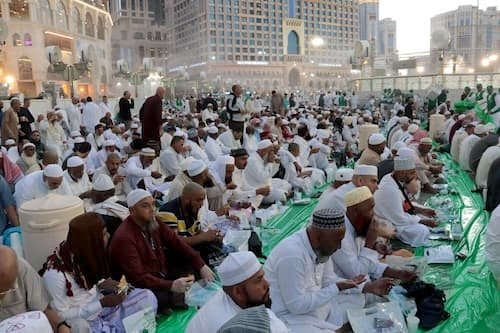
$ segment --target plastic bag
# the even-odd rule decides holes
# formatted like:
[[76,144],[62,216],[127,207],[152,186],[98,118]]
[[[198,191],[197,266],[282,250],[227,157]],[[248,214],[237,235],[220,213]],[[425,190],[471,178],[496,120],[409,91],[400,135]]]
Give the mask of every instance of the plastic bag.
[[190,289],[186,292],[185,297],[185,302],[190,306],[200,308],[221,289],[220,285],[214,282],[202,283],[198,282],[194,283]]
[[407,328],[400,308],[397,303],[390,302],[386,303],[379,303],[372,307],[364,309],[348,309],[347,313],[352,329],[354,333],[408,333]]
[[137,312],[129,316],[124,318],[122,321],[126,333],[147,332],[156,332],[156,317],[155,319],[156,314],[152,307],[150,307],[143,310]]
[[234,230],[228,229],[224,237],[223,243],[232,247],[238,251],[246,251],[248,248],[248,240],[251,234],[251,230]]

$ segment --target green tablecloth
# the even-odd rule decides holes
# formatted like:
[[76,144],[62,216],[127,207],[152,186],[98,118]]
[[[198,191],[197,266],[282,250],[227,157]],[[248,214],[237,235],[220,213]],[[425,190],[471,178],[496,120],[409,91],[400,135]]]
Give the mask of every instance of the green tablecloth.
[[[446,308],[451,314],[450,318],[429,332],[438,333],[477,333],[500,332],[500,293],[496,287],[496,281],[489,272],[485,263],[484,254],[485,234],[489,216],[483,209],[483,201],[480,194],[470,192],[474,187],[473,181],[459,166],[450,159],[449,155],[443,155],[439,157],[446,165],[447,172],[446,176],[449,186],[458,193],[447,195],[453,202],[458,213],[464,229],[464,236],[461,241],[451,242],[455,252],[465,252],[468,256],[465,260],[456,262],[452,265],[430,265],[427,269],[423,280],[434,283],[440,288],[444,289],[447,296]],[[264,231],[261,235],[263,243],[263,251],[266,256],[280,241],[296,231],[305,227],[314,208],[317,203],[317,199],[313,199],[310,204],[303,206],[293,206],[289,205],[284,213],[268,222],[266,226],[273,229]],[[175,333],[182,332],[195,312],[194,308],[184,311],[175,313],[168,318],[159,320],[157,333]],[[423,248],[417,248],[416,255],[423,255]],[[443,243],[436,241],[436,245]]]

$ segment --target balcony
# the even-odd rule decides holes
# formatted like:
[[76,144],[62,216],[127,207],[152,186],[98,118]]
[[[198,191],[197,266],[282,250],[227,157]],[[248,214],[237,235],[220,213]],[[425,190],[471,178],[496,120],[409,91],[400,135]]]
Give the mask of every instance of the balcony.
[[287,62],[294,62],[299,63],[304,61],[304,56],[300,55],[285,55],[284,57],[284,61]]

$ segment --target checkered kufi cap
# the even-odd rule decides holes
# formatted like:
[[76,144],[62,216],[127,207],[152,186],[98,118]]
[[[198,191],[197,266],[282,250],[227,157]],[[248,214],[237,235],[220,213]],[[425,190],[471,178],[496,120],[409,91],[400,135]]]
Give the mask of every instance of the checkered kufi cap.
[[345,223],[344,212],[339,209],[328,208],[324,209],[318,210],[313,213],[312,225],[314,228],[326,230],[341,229],[345,227]]

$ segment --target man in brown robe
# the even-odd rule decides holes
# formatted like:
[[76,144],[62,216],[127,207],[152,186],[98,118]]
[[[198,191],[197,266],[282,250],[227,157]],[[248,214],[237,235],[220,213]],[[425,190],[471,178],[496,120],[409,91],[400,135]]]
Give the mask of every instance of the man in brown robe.
[[10,103],[11,107],[7,110],[5,112],[2,119],[1,131],[1,135],[2,143],[5,143],[7,139],[11,139],[18,140],[18,125],[19,123],[18,114],[21,108],[21,102],[17,99],[12,99]]
[[142,138],[143,142],[147,143],[150,141],[155,141],[159,146],[160,142],[160,130],[162,123],[163,99],[165,95],[166,91],[164,87],[159,87],[157,90],[155,95],[150,97],[146,99],[139,113],[140,120],[142,124]]

